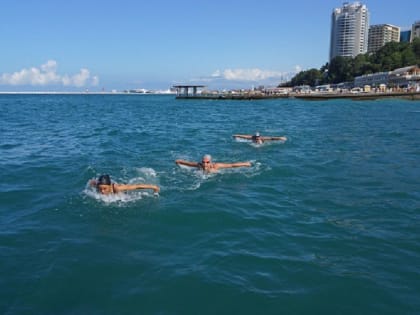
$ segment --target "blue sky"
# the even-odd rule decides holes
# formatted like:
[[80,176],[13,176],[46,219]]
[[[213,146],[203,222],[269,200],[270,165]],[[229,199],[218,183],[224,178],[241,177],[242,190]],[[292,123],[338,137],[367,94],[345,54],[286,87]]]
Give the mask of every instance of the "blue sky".
[[[210,88],[222,88],[251,87],[257,85],[274,85],[301,69],[318,68],[328,61],[330,28],[330,19],[333,8],[342,7],[343,1],[327,0],[280,1],[276,0],[214,0],[203,1],[180,0],[176,1],[162,0],[145,1],[125,0],[114,1],[102,0],[74,0],[70,1],[50,0],[27,1],[3,0],[0,12],[0,91],[52,90],[99,91],[121,90],[134,88],[167,89],[177,83],[204,83]],[[368,6],[371,24],[389,23],[408,29],[414,21],[420,20],[420,0],[405,0],[399,3],[379,0],[360,1]]]

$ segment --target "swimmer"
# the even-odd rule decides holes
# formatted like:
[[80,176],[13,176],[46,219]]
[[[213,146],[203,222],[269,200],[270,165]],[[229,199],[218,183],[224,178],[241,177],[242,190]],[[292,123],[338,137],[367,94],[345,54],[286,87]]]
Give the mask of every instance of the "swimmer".
[[224,163],[213,163],[210,155],[206,154],[207,155],[204,155],[201,162],[194,162],[182,160],[177,160],[174,162],[178,165],[183,165],[191,167],[195,167],[201,170],[206,173],[209,173],[216,172],[220,169],[225,168],[246,167],[250,167],[252,163],[248,162]]
[[244,135],[236,134],[238,135],[233,135],[234,138],[240,138],[250,140],[255,143],[260,144],[264,143],[266,141],[275,140],[286,141],[287,139],[286,137],[282,136],[261,136],[259,132],[257,132],[253,135]]
[[97,178],[99,179],[94,179],[89,182],[90,186],[96,187],[97,191],[101,194],[106,195],[118,193],[131,190],[144,189],[153,189],[154,193],[158,193],[160,189],[157,185],[143,184],[122,184],[112,183],[109,175],[102,175]]

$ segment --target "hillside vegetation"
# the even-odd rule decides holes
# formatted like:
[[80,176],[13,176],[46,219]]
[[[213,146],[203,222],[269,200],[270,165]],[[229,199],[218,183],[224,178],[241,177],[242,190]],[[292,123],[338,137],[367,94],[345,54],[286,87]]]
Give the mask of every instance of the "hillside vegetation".
[[375,53],[360,54],[354,58],[337,56],[328,63],[324,65],[319,69],[314,68],[300,72],[288,82],[280,86],[289,86],[308,85],[312,86],[324,84],[353,81],[355,77],[362,75],[379,72],[390,71],[395,69],[413,65],[420,65],[420,38],[416,38],[412,43],[406,43],[392,42],[388,43]]

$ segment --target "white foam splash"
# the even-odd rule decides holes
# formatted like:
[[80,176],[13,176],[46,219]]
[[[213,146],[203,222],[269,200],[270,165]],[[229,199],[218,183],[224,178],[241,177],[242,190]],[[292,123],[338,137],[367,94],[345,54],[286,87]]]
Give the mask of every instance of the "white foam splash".
[[128,193],[121,193],[105,195],[102,195],[92,188],[89,187],[84,190],[85,195],[98,201],[102,202],[106,204],[123,203],[129,203],[137,201],[142,199],[145,197],[151,197],[159,195],[146,191],[132,191]]
[[250,142],[252,141],[247,139],[241,138],[235,138],[233,139],[237,142]]
[[143,174],[148,178],[152,178],[151,177],[155,178],[157,175],[156,171],[152,168],[142,167],[136,169],[138,173]]

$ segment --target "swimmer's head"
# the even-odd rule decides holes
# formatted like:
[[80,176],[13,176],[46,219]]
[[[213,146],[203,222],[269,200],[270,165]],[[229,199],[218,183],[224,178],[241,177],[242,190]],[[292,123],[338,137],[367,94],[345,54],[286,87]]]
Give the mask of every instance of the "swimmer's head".
[[262,138],[259,132],[256,132],[255,135],[252,136],[252,141],[255,143],[262,144],[264,141],[263,136]]
[[96,182],[96,187],[97,191],[101,194],[106,195],[113,193],[113,189],[110,177],[109,175],[101,175]]
[[212,167],[212,163],[211,161],[212,159],[210,155],[208,154],[207,154],[203,156],[202,159],[201,163],[199,163],[199,167],[205,172],[209,172],[210,171]]
[[96,184],[97,186],[102,185],[111,185],[111,180],[109,175],[106,174],[104,175],[99,176],[98,181],[97,179]]
[[205,163],[210,163],[212,158],[211,159],[211,155],[207,154],[202,157],[202,162]]

